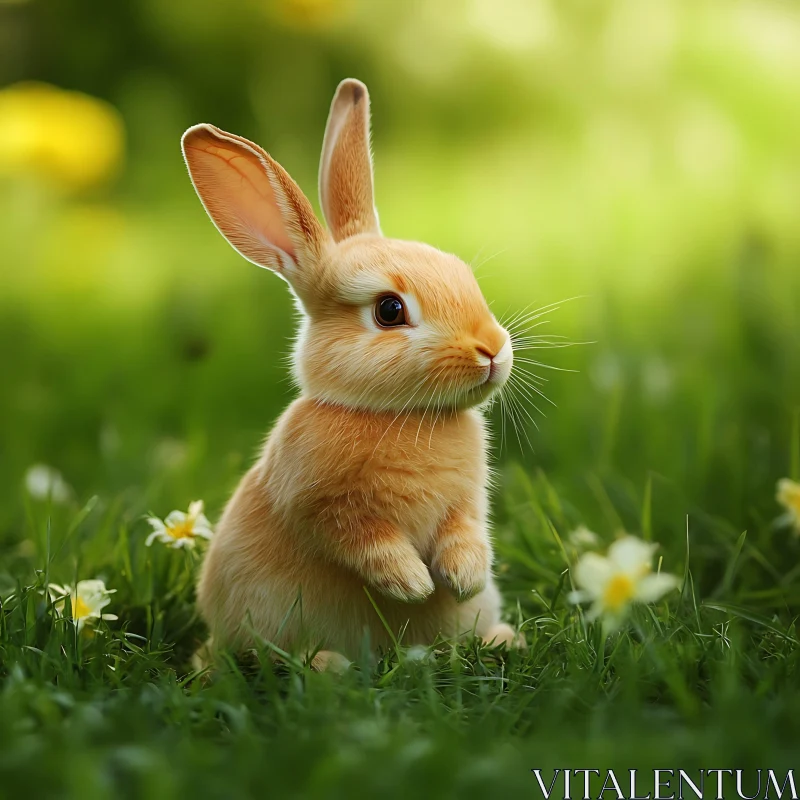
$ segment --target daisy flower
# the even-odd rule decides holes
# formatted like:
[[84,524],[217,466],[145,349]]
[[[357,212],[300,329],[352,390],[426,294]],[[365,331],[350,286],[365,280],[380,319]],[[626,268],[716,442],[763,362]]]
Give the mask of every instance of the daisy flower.
[[800,535],[800,483],[785,478],[778,481],[777,485],[776,498],[778,502],[786,509],[786,513],[779,518],[778,523],[782,525],[792,526],[796,534]]
[[101,579],[79,581],[76,586],[49,584],[48,588],[50,596],[57,614],[63,618],[67,601],[71,604],[71,620],[80,633],[86,625],[92,625],[97,619],[110,620],[118,620],[116,615],[102,613],[102,609],[106,607],[111,601],[110,595],[117,590],[108,590]]
[[628,535],[614,542],[609,548],[606,556],[588,552],[580,557],[573,571],[573,576],[578,589],[570,594],[570,600],[577,603],[592,602],[587,619],[592,621],[602,616],[608,629],[618,628],[632,602],[653,603],[680,584],[680,580],[674,575],[652,572],[652,558],[657,546],[646,542],[636,537]]
[[173,548],[194,547],[197,538],[211,539],[213,535],[212,527],[204,514],[204,504],[201,499],[190,504],[188,512],[172,511],[163,521],[156,517],[149,517],[147,521],[153,529],[146,541],[146,546],[151,546],[153,542],[157,540]]
[[45,501],[49,499],[55,503],[64,504],[70,500],[72,493],[71,487],[66,482],[60,472],[54,468],[45,464],[35,464],[28,469],[25,475],[25,486],[30,496],[35,499]]
[[579,551],[596,547],[600,544],[600,539],[598,535],[582,524],[568,534],[567,541],[575,550]]

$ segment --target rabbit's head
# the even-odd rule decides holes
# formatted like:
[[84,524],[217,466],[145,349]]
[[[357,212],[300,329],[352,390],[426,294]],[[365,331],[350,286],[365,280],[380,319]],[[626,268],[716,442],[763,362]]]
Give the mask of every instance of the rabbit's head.
[[372,410],[411,410],[415,408],[464,408],[482,403],[508,379],[513,359],[510,337],[492,315],[469,267],[456,257],[426,245],[382,237],[373,201],[373,178],[369,142],[369,97],[364,84],[348,79],[339,86],[333,101],[324,139],[319,178],[320,200],[328,230],[318,221],[307,198],[283,168],[257,145],[205,123],[191,128],[182,137],[183,152],[195,188],[211,219],[228,242],[249,261],[276,272],[289,283],[303,315],[294,353],[294,375],[306,395],[325,401]]

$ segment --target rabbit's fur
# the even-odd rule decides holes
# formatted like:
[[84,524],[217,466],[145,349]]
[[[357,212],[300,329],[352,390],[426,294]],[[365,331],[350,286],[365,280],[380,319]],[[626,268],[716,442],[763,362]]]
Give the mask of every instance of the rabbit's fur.
[[[198,604],[216,645],[244,648],[258,636],[285,650],[308,652],[324,648],[317,661],[328,664],[337,652],[353,658],[368,632],[372,646],[387,646],[391,639],[364,588],[369,592],[393,632],[405,629],[403,642],[429,644],[439,635],[456,636],[474,632],[483,638],[511,643],[514,631],[499,621],[500,599],[491,574],[492,550],[487,521],[487,447],[485,422],[478,408],[509,376],[513,359],[510,337],[492,316],[468,265],[427,245],[383,238],[374,208],[369,136],[369,99],[365,85],[350,79],[341,83],[333,100],[323,146],[319,185],[327,232],[315,216],[309,202],[287,173],[257,145],[208,125],[197,125],[183,134],[183,152],[197,193],[220,232],[246,259],[275,271],[289,283],[303,317],[294,351],[294,376],[302,391],[272,429],[259,460],[244,477],[222,516],[206,557],[198,587]],[[383,328],[376,304],[388,296],[402,304],[406,324]]]

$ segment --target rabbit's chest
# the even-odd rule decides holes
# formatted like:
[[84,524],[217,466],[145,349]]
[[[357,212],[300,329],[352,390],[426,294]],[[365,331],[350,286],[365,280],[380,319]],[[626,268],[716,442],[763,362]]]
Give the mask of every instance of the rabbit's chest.
[[408,419],[396,421],[372,418],[312,405],[299,400],[279,424],[268,447],[274,497],[279,498],[283,508],[292,515],[332,518],[345,525],[345,518],[371,517],[393,522],[412,538],[422,553],[447,514],[468,500],[481,516],[485,513],[487,472],[484,421],[477,411],[466,411],[446,419]]
[[457,504],[465,497],[481,491],[477,474],[457,461],[443,457],[433,464],[426,459],[408,459],[401,464],[389,463],[379,460],[365,467],[367,473],[362,479],[362,491],[373,501],[369,504],[380,512],[381,516],[393,521],[420,543],[434,534],[438,525],[453,506]]
[[353,485],[368,500],[367,507],[395,523],[411,537],[421,552],[425,551],[441,522],[451,511],[469,499],[481,510],[485,504],[487,471],[482,419],[476,416],[448,425],[439,425],[417,433],[414,428],[405,439],[403,434],[385,437],[378,446],[355,454],[353,465]]

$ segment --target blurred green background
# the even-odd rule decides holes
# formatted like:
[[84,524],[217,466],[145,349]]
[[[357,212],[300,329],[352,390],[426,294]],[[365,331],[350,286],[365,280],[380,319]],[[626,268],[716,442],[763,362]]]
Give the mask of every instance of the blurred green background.
[[[796,764],[800,703],[796,620],[800,611],[800,541],[776,525],[775,480],[800,473],[800,4],[787,0],[238,0],[226,2],[0,0],[0,601],[0,782],[29,788],[32,774],[59,796],[263,796],[272,787],[277,796],[408,796],[409,782],[440,798],[531,792],[531,766],[739,766]],[[337,683],[300,671],[274,676],[269,661],[254,678],[232,667],[209,684],[190,677],[189,656],[205,633],[193,613],[192,561],[144,543],[148,510],[162,516],[201,497],[213,522],[292,392],[286,363],[293,327],[292,303],[281,281],[241,259],[213,229],[190,186],[178,144],[185,127],[204,120],[257,141],[285,166],[316,205],[316,169],[329,102],[339,80],[358,77],[371,87],[377,203],[386,235],[427,241],[471,262],[498,317],[569,299],[537,330],[586,344],[528,354],[558,369],[541,369],[552,405],[518,439],[493,408],[498,481],[494,512],[499,577],[512,621],[526,620],[530,650],[501,657],[475,648],[439,649],[434,667],[399,651]],[[555,542],[583,522],[608,541],[623,528],[661,543],[665,570],[688,576],[685,593],[637,616],[623,635],[605,642],[565,600],[572,553]],[[104,578],[120,620],[88,642],[76,641],[40,600],[42,582]],[[25,491],[25,475],[35,463],[59,469],[65,483],[51,505]]]
[[[284,358],[293,326],[289,296],[280,282],[237,257],[208,222],[191,188],[179,153],[179,134],[192,123],[208,121],[258,141],[288,169],[316,205],[316,168],[330,98],[339,79],[355,75],[372,89],[377,203],[386,235],[427,241],[476,264],[481,283],[498,316],[580,295],[553,315],[546,331],[593,344],[538,354],[548,363],[580,373],[543,372],[553,403],[521,452],[513,435],[504,450],[531,471],[541,468],[580,499],[589,474],[642,487],[650,471],[709,512],[724,514],[741,530],[755,513],[771,514],[774,479],[788,472],[792,414],[800,397],[800,7],[787,0],[653,2],[518,0],[440,0],[431,3],[354,0],[240,0],[228,4],[139,2],[107,5],[63,0],[0,1],[0,312],[0,541],[20,536],[22,474],[41,461],[59,468],[81,498],[129,491],[130,513],[202,495],[216,514],[268,427],[292,394]],[[687,507],[674,508],[677,527]],[[583,516],[598,512],[588,499]]]

